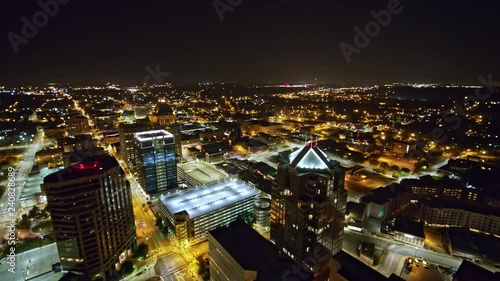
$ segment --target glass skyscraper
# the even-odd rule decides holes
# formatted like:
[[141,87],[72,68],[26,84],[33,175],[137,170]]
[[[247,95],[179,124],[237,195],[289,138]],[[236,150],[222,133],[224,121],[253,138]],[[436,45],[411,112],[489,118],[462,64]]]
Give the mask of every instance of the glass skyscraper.
[[142,188],[149,194],[153,194],[164,191],[177,188],[177,176],[176,157],[174,136],[170,133],[164,130],[153,130],[134,134],[136,155],[138,178]]

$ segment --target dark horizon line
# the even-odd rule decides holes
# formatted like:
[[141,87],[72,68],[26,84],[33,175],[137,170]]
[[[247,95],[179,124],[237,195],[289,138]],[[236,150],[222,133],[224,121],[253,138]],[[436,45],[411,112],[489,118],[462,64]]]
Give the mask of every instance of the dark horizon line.
[[477,79],[475,83],[465,82],[419,82],[415,81],[411,82],[405,81],[377,82],[379,83],[366,83],[346,82],[342,83],[329,81],[317,81],[313,82],[295,81],[275,81],[261,82],[221,81],[185,82],[175,83],[167,81],[161,84],[146,84],[121,83],[108,81],[99,83],[94,82],[88,84],[65,82],[57,82],[31,83],[21,84],[23,83],[0,84],[0,86],[6,89],[26,87],[47,87],[56,85],[62,87],[103,87],[107,85],[117,85],[121,87],[141,87],[164,86],[168,84],[172,85],[172,87],[181,87],[198,86],[201,84],[207,84],[220,85],[224,84],[233,85],[258,86],[273,85],[285,85],[287,84],[291,86],[298,85],[325,85],[343,87],[359,87],[382,86],[390,84],[421,84],[445,86],[483,86]]

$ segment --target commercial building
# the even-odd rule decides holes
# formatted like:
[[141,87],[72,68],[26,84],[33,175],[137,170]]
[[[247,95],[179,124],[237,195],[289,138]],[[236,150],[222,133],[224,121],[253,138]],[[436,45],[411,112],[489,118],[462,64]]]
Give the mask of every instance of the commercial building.
[[110,277],[132,253],[136,246],[136,236],[130,186],[126,180],[124,173],[115,159],[108,156],[92,156],[85,159],[81,163],[46,176],[44,180],[43,190],[47,196],[47,205],[51,214],[57,246],[63,271],[69,271],[85,275],[91,279],[111,280]]
[[420,218],[427,226],[436,227],[466,227],[473,230],[487,234],[492,235],[500,236],[500,213],[498,209],[469,205],[458,202],[455,202],[432,200],[421,202]]
[[164,127],[162,128],[168,131],[174,135],[175,145],[175,150],[177,159],[181,159],[182,157],[181,133],[180,126],[177,122],[177,119],[172,108],[168,104],[164,102],[159,102],[154,109],[152,113],[149,117],[150,122],[154,125],[159,125]]
[[328,260],[318,261],[315,257],[316,252],[322,251],[331,256],[337,253],[341,250],[342,245],[347,196],[347,192],[344,187],[345,171],[337,162],[329,159],[327,155],[317,147],[316,143],[311,142],[280,160],[276,182],[271,193],[272,200],[271,209],[271,241],[275,243],[280,251],[287,255],[300,264],[316,273],[322,272],[328,268],[329,264]]
[[371,267],[365,264],[361,261],[353,257],[347,253],[342,251],[333,256],[333,257],[330,261],[330,272],[329,281],[356,281],[360,280],[381,281],[401,281],[405,280],[392,273],[389,277],[386,277]]
[[360,198],[360,202],[366,204],[366,215],[371,218],[382,219],[386,218],[395,212],[405,207],[410,203],[411,199],[411,190],[409,187],[398,184],[392,184],[387,186],[376,189],[372,191],[368,194]]
[[[293,280],[293,269],[298,267],[289,257],[281,257],[278,250],[275,245],[268,241],[242,220],[238,220],[228,225],[230,227],[220,227],[209,232],[208,238],[209,244],[210,274],[210,279],[214,281],[245,281],[249,280],[262,281]],[[313,280],[312,274],[300,272],[301,278],[295,280]]]
[[119,136],[120,142],[121,158],[127,165],[130,170],[133,171],[135,170],[136,162],[136,151],[134,145],[135,142],[134,137],[135,133],[147,131],[164,129],[164,126],[154,126],[150,123],[146,121],[142,120],[137,120],[137,123],[132,123],[130,124],[126,123],[122,123],[118,125]]
[[91,132],[88,119],[83,116],[79,115],[81,116],[76,116],[72,118],[65,120],[66,128],[67,132],[67,136],[71,137],[73,136],[85,134],[90,134]]
[[467,281],[465,280],[483,281],[498,280],[500,277],[500,272],[492,272],[480,266],[466,260],[464,260],[460,266],[457,271],[454,275],[452,281]]
[[135,143],[137,168],[138,179],[141,186],[149,195],[164,191],[177,188],[177,173],[175,151],[174,136],[170,133],[164,130],[153,130],[134,134]]
[[192,187],[202,185],[208,185],[224,179],[228,177],[228,174],[203,161],[195,161],[197,162],[192,162],[178,165],[177,169],[178,171],[179,178],[183,180]]
[[422,223],[421,223],[402,218],[402,217],[395,218],[394,231],[394,239],[406,243],[416,246],[422,247],[424,246],[425,236]]
[[159,197],[160,207],[160,215],[173,229],[178,242],[181,246],[191,243],[207,239],[207,232],[221,226],[225,226],[239,217],[250,215],[254,213],[254,197],[259,194],[258,190],[237,179],[228,179],[209,186],[204,186],[187,190],[183,192],[165,196],[163,195]]

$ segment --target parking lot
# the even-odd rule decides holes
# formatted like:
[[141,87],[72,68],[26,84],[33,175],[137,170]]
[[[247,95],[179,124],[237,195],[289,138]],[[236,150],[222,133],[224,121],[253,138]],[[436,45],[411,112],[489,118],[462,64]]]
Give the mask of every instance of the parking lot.
[[449,274],[442,268],[435,264],[430,263],[417,258],[410,257],[405,260],[405,266],[403,269],[401,276],[404,279],[408,281],[418,281],[422,280],[431,281],[445,281],[452,280],[451,274]]

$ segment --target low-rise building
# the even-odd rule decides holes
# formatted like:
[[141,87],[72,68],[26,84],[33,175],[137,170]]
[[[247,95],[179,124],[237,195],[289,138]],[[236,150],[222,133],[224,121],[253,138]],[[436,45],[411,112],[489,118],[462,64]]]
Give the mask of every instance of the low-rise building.
[[198,161],[182,164],[177,165],[177,171],[179,178],[183,180],[190,186],[195,187],[193,186],[207,185],[223,180],[228,177],[228,174],[203,161]]
[[227,225],[238,218],[254,213],[254,198],[259,194],[258,190],[237,179],[229,179],[208,186],[204,186],[165,196],[166,195],[159,196],[160,208],[160,214],[173,230],[178,241],[181,246],[205,240],[207,237],[207,232],[221,226]]
[[424,246],[425,236],[422,223],[417,222],[398,217],[395,219],[394,232],[394,239],[410,244],[417,246],[422,247]]
[[440,227],[467,227],[473,230],[492,235],[500,235],[500,212],[496,209],[470,205],[456,202],[432,200],[429,200],[421,202],[420,218],[427,226]]

